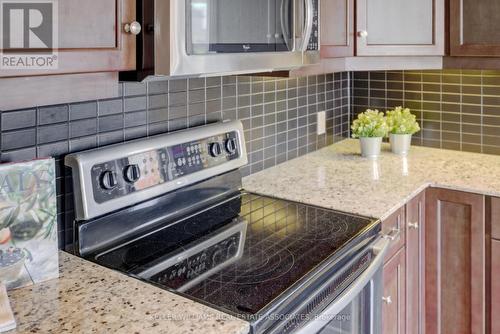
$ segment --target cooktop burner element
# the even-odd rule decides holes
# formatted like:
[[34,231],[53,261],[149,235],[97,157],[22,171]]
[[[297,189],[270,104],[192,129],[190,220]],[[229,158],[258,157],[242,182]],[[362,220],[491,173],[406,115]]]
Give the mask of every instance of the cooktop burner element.
[[[253,194],[241,194],[220,204],[211,207],[194,215],[173,223],[169,222],[144,236],[106,253],[95,256],[95,261],[110,267],[128,272],[165,287],[182,291],[188,295],[235,314],[253,316],[281,294],[332,255],[371,224],[371,220],[342,214],[325,209]],[[228,234],[227,229],[235,224],[245,224],[246,230],[244,236],[236,230]],[[205,242],[203,249],[197,247]],[[209,272],[213,267],[218,270]]]
[[253,316],[287,289],[320,264],[324,259],[333,254],[370,224],[370,220],[344,215],[328,210],[292,202],[251,194],[246,194],[241,197],[241,217],[248,222],[248,227],[243,255],[241,259],[190,289],[186,293],[201,300],[209,302],[237,314],[245,313]]

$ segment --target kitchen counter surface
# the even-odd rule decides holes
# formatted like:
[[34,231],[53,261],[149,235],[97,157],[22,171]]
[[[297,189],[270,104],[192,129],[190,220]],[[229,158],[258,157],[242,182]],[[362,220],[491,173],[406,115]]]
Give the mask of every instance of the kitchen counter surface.
[[330,146],[244,178],[243,185],[245,190],[269,196],[273,196],[359,215],[383,219],[387,217],[428,186],[433,186],[500,197],[500,156],[461,152],[420,147],[412,147],[407,158],[391,154],[389,144],[384,144],[382,155],[376,160],[361,158],[358,140],[347,139]]
[[[384,144],[382,156],[376,161],[360,157],[358,141],[349,139],[244,178],[244,188],[249,191],[360,215],[384,219],[429,185],[495,196],[500,195],[500,156],[496,156],[417,147],[413,147],[409,156],[405,158],[391,154],[388,145]],[[104,332],[123,333],[205,333],[230,334],[249,333],[248,323],[179,296],[65,253],[60,252],[60,278],[34,286],[8,292],[19,328],[11,333],[41,332],[46,333],[100,333]]]
[[65,253],[61,251],[59,256],[60,266],[60,278],[26,288],[9,291],[9,296],[18,326],[16,330],[8,333],[170,333],[242,334],[249,332],[249,324],[245,322],[179,296]]

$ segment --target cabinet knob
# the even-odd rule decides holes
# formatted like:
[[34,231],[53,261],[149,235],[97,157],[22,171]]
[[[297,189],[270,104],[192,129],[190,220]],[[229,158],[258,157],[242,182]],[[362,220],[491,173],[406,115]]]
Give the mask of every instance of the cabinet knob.
[[141,32],[142,28],[140,23],[136,21],[130,23],[128,23],[124,25],[124,30],[126,33],[130,33],[134,35],[138,35]]
[[364,30],[358,32],[358,37],[362,38],[366,38],[368,36],[368,32]]
[[409,228],[414,229],[419,229],[419,225],[418,222],[414,222],[416,223],[408,223]]
[[387,296],[389,297],[382,297],[382,299],[385,303],[389,305],[390,304],[392,304],[392,300],[391,296]]

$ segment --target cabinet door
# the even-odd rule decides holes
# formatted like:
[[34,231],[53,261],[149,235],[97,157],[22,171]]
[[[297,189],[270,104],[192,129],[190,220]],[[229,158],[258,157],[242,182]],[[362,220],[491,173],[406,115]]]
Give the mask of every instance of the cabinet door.
[[58,66],[54,69],[28,69],[14,70],[0,69],[0,77],[7,77],[95,72],[113,72],[131,70],[135,69],[136,63],[136,35],[124,32],[124,25],[136,20],[136,0],[65,0],[58,1],[57,48],[56,47]]
[[423,192],[407,203],[406,214],[406,272],[407,322],[407,334],[416,334],[423,333],[424,323],[424,318],[425,287],[424,283],[425,257],[425,192]]
[[426,318],[425,322],[427,333],[445,334],[450,333],[458,334],[477,333],[484,333],[485,327],[485,239],[484,196],[454,191],[432,188],[426,192],[426,272]]
[[322,57],[347,57],[354,56],[354,36],[353,32],[354,26],[354,0],[321,0],[321,53]]
[[483,0],[479,1],[473,0],[450,0],[450,56],[500,56],[500,21],[497,16],[500,11],[500,2],[497,0]]
[[405,292],[406,286],[405,281],[406,277],[405,273],[406,269],[405,258],[405,248],[403,247],[386,263],[383,270],[384,276],[384,289],[382,315],[382,333],[387,334],[405,334],[405,299],[406,295]]
[[357,56],[398,55],[416,56],[421,55],[444,55],[444,24],[445,20],[444,7],[444,0],[358,0],[357,5]]
[[491,237],[494,239],[500,240],[500,198],[492,197],[488,199],[491,204],[489,205],[491,213],[490,212],[491,218],[490,217],[491,230]]
[[405,244],[405,237],[406,233],[405,222],[405,207],[402,207],[382,222],[382,234],[392,239],[390,247],[385,258],[385,262],[389,261]]
[[500,333],[500,316],[499,318],[500,310],[500,240],[492,240],[491,247],[491,275],[490,279],[491,285],[491,312],[490,310],[491,318],[491,333]]

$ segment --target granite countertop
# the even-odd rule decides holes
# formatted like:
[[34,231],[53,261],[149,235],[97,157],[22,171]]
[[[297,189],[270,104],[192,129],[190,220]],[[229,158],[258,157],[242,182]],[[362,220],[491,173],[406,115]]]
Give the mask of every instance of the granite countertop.
[[[360,215],[384,219],[429,185],[495,196],[500,196],[500,156],[413,147],[408,158],[390,154],[388,145],[384,144],[382,156],[375,160],[362,158],[359,153],[359,142],[349,139],[244,178],[244,188],[248,191]],[[68,332],[95,333],[107,332],[120,333],[198,333],[237,334],[250,332],[248,323],[177,295],[65,253],[60,252],[60,278],[31,287],[8,292],[18,325],[17,333],[33,332],[54,333]]]
[[30,287],[9,291],[10,302],[17,322],[17,329],[8,333],[165,333],[172,334],[176,333],[241,334],[250,332],[248,323],[177,295],[76,257],[61,251],[59,256],[60,266],[60,278],[49,281]]
[[358,140],[347,139],[322,149],[244,178],[243,185],[245,190],[269,196],[273,196],[359,215],[383,219],[387,217],[428,186],[434,186],[500,197],[500,156],[417,147],[412,147],[410,153],[406,158],[392,154],[388,144],[384,144],[381,156],[376,160],[361,158]]

